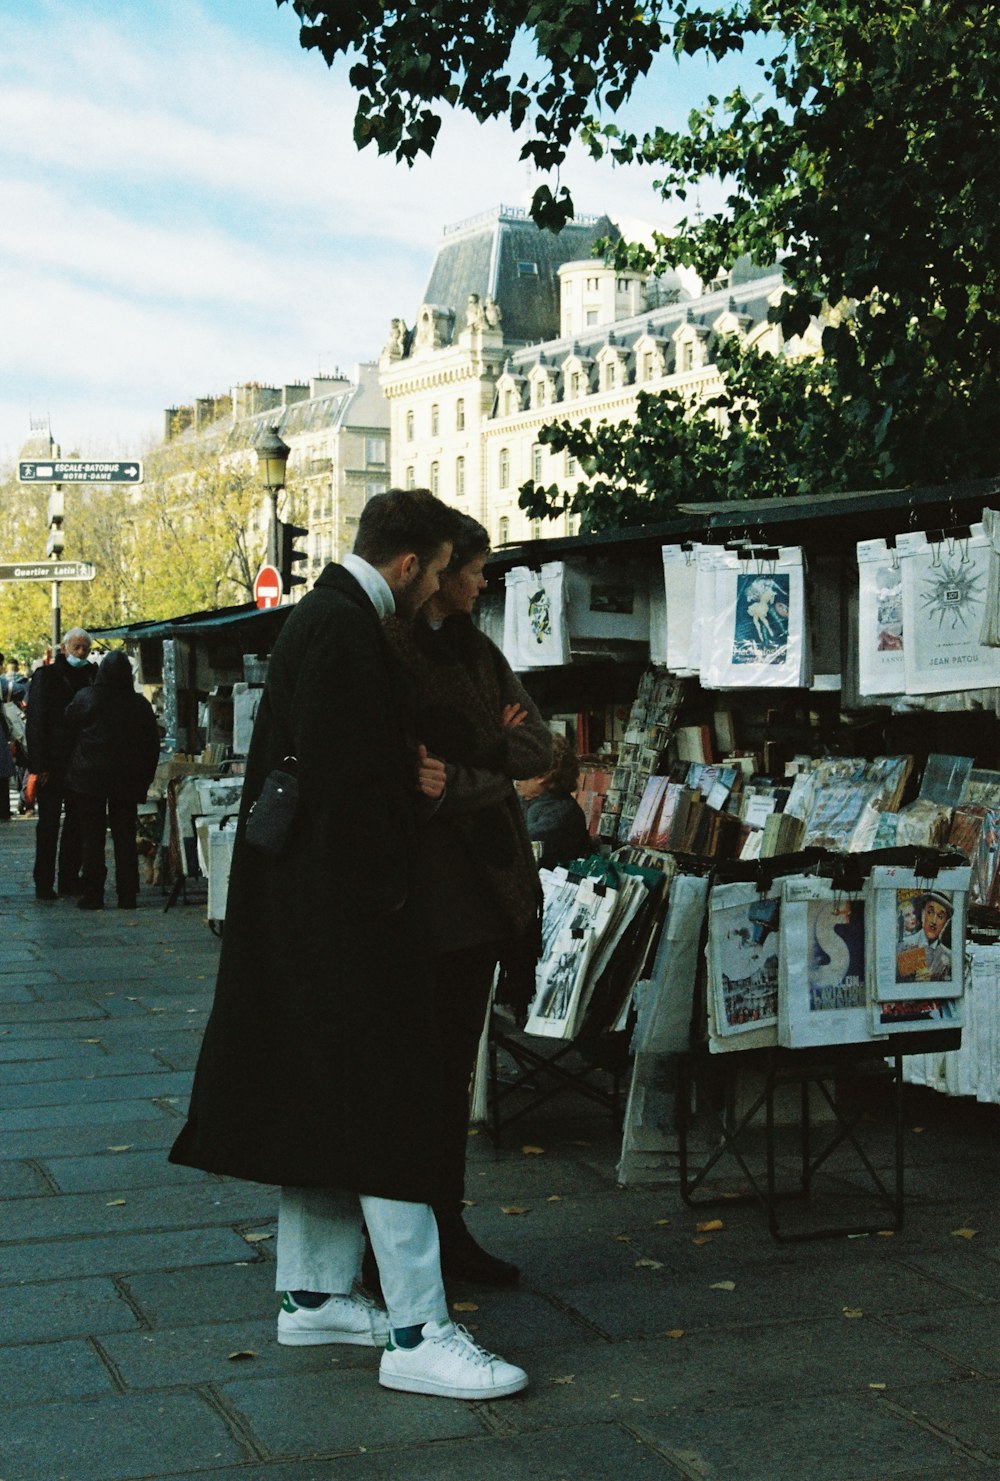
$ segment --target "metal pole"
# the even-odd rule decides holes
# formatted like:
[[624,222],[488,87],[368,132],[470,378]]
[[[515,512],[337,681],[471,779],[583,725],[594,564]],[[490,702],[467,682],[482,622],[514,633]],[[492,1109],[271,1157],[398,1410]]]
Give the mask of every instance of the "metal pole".
[[271,513],[268,543],[268,563],[277,568],[279,559],[278,542],[278,516],[277,509],[279,488],[275,487],[269,489],[271,500]]
[[61,617],[60,594],[60,581],[54,581],[51,586],[52,608],[52,647],[54,656],[61,644]]

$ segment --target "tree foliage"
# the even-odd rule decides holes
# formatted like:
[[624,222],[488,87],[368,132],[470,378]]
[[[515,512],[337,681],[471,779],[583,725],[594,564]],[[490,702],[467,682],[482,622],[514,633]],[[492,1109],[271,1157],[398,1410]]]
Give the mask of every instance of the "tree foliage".
[[[341,0],[294,0],[305,47],[318,47],[330,64],[341,53],[352,56],[351,79],[359,94],[355,138],[408,161],[434,148],[444,106],[465,109],[478,119],[505,117],[530,135],[521,152],[543,170],[557,166],[579,130],[594,154],[653,167],[662,198],[684,200],[705,177],[721,177],[729,191],[725,208],[705,219],[690,217],[648,248],[611,247],[618,265],[690,264],[709,282],[745,254],[762,266],[781,261],[788,288],[773,316],[790,338],[830,305],[841,308],[823,332],[824,372],[727,350],[724,400],[699,411],[669,395],[643,403],[636,428],[555,430],[549,441],[575,450],[595,480],[572,501],[586,528],[607,518],[615,498],[630,516],[664,514],[675,497],[709,487],[738,496],[885,483],[899,485],[995,473],[998,463],[995,423],[1000,383],[1000,175],[995,159],[1000,120],[1000,4],[995,0],[734,0],[722,5],[622,3],[618,0],[552,0],[471,6],[464,0],[348,6]],[[640,137],[609,120],[660,53],[720,59],[766,41],[760,91],[740,86],[723,99],[709,94],[681,132],[658,128]],[[568,192],[540,188],[532,209],[538,224],[559,227],[573,209]],[[528,490],[525,505],[554,512],[563,500]],[[527,40],[535,45],[534,71],[517,67]],[[756,418],[736,416],[755,404]]]

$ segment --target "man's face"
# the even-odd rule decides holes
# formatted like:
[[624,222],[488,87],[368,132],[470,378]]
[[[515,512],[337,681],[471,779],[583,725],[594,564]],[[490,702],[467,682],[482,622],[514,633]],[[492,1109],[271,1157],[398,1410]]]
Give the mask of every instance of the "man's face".
[[90,639],[82,635],[77,635],[67,641],[65,645],[65,649],[66,653],[78,658],[86,659],[89,655],[91,644]]
[[432,595],[439,590],[441,574],[450,561],[452,547],[450,542],[445,542],[426,563],[414,565],[411,577],[405,585],[394,593],[398,615],[408,619],[412,618]]
[[934,942],[939,938],[949,918],[949,913],[944,905],[934,900],[929,900],[924,904],[923,915],[923,925],[924,931],[929,941]]

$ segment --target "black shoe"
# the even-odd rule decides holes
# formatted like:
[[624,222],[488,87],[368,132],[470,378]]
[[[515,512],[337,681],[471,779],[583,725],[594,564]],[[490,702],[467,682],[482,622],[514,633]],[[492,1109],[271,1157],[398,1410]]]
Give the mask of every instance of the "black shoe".
[[520,1273],[518,1266],[490,1254],[479,1245],[467,1228],[460,1216],[442,1216],[438,1215],[442,1273],[446,1282],[455,1279],[496,1286],[509,1286],[518,1283]]
[[49,902],[56,901],[58,897],[54,889],[50,888],[36,887],[35,892],[35,900]]
[[134,897],[120,897],[118,900],[118,909],[132,910],[137,909],[137,899]]
[[103,898],[83,895],[77,902],[77,908],[84,910],[103,910],[104,906]]
[[67,897],[81,894],[84,888],[82,882],[78,879],[65,882],[59,882],[57,891],[59,896]]

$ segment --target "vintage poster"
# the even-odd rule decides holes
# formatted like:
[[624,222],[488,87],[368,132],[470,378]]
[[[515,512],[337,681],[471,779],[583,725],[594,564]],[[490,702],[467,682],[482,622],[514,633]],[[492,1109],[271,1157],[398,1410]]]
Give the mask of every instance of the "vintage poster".
[[710,893],[709,928],[711,951],[711,973],[709,988],[713,1002],[714,1036],[736,1036],[777,1024],[778,1002],[780,893],[777,886],[762,896],[752,884],[719,885]]
[[917,877],[911,869],[876,865],[865,885],[868,925],[869,972],[873,974],[873,997],[880,1005],[922,997],[955,998],[962,994],[964,985],[965,914],[971,871],[969,867],[941,869],[932,879]]
[[865,936],[865,902],[861,893],[835,891],[827,879],[797,876],[783,880],[780,930],[779,1043],[792,1048],[862,1042],[871,1038],[866,991]]
[[[804,687],[812,680],[808,659],[802,556],[798,547],[786,547],[762,557],[727,551],[718,557],[705,579],[715,575],[710,606],[701,617],[701,679],[704,687],[725,688],[748,687]],[[699,603],[710,594],[699,585]]]
[[857,543],[857,556],[859,583],[858,620],[858,682],[861,695],[900,694],[905,688],[903,607],[901,565],[895,551],[890,551],[884,538]]
[[905,691],[912,694],[932,693],[1000,686],[1000,649],[984,646],[980,641],[986,602],[990,550],[980,525],[972,525],[971,538],[930,541],[920,532],[901,534],[896,542],[902,569],[903,618],[907,641],[904,651]]

